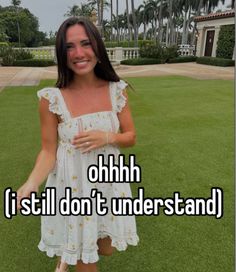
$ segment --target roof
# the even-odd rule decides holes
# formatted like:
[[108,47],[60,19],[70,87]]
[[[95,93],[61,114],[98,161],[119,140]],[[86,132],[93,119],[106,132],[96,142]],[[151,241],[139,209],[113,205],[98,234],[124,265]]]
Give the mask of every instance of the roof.
[[228,11],[213,13],[207,14],[209,15],[197,16],[193,19],[197,22],[204,21],[219,19],[231,17],[234,17],[235,15],[235,10],[228,10]]

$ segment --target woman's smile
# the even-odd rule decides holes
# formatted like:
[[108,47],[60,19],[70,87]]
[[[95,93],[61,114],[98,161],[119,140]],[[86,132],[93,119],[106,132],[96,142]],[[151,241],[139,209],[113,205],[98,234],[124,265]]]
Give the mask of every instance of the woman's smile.
[[89,60],[77,60],[72,63],[78,68],[81,69],[86,67],[89,62]]

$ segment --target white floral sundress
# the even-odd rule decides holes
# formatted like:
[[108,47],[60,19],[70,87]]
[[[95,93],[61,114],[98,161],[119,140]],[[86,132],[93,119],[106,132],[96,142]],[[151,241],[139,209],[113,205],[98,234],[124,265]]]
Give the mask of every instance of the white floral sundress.
[[42,216],[41,221],[41,240],[38,246],[41,251],[45,251],[49,257],[57,256],[61,256],[62,261],[72,265],[76,265],[77,261],[81,260],[85,263],[93,263],[99,260],[98,251],[97,240],[108,236],[111,238],[113,247],[120,251],[126,249],[128,244],[133,245],[137,245],[139,239],[136,232],[136,225],[134,216],[114,216],[109,209],[107,215],[101,216],[97,215],[94,209],[92,216],[63,216],[59,213],[58,204],[61,198],[65,196],[65,188],[70,186],[73,198],[90,197],[92,189],[96,188],[109,203],[112,197],[132,197],[129,183],[91,183],[87,177],[87,170],[90,165],[97,164],[98,154],[104,154],[105,164],[109,154],[114,154],[116,159],[120,153],[118,148],[112,145],[108,145],[85,154],[83,154],[71,144],[72,139],[81,131],[96,130],[101,130],[109,132],[119,132],[119,121],[117,115],[122,109],[126,103],[126,99],[122,92],[127,85],[123,80],[116,82],[109,82],[109,88],[112,110],[86,114],[72,118],[67,108],[61,92],[58,88],[45,88],[36,93],[40,99],[43,97],[49,101],[49,110],[55,114],[59,115],[62,121],[58,126],[58,140],[57,158],[55,167],[48,177],[46,187],[52,187],[56,188],[57,214],[54,216]]

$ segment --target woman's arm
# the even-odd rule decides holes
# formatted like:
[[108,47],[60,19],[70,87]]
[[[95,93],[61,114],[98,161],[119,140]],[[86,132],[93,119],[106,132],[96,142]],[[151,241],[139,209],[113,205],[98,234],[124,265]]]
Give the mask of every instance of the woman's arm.
[[41,150],[39,153],[34,167],[26,182],[19,188],[17,192],[18,200],[24,197],[29,197],[30,193],[34,191],[38,191],[39,186],[41,185],[50,172],[54,167],[56,159],[57,141],[57,131],[58,121],[56,115],[49,111],[49,103],[46,99],[42,98],[40,101],[39,108],[41,128]]
[[126,105],[125,105],[120,113],[118,113],[118,117],[120,124],[120,133],[109,133],[108,137],[108,141],[111,145],[112,144],[116,145],[120,147],[129,147],[135,145],[136,141],[136,136],[134,124],[132,117],[130,108],[128,104],[128,97],[126,93],[122,93],[126,98]]
[[128,98],[126,93],[123,94],[126,98],[126,104],[120,113],[118,113],[118,117],[120,124],[120,132],[116,133],[100,131],[93,130],[85,132],[83,132],[74,137],[73,145],[74,143],[75,148],[81,148],[83,153],[85,153],[92,150],[103,146],[109,144],[115,145],[121,147],[129,147],[134,145],[136,140],[136,136],[135,129],[130,109],[128,103]]

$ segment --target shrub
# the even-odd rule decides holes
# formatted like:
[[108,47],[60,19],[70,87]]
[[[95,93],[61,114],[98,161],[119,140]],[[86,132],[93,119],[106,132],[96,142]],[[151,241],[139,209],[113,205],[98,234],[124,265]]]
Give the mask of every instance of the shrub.
[[224,67],[229,66],[234,66],[235,62],[234,60],[220,58],[210,57],[199,57],[196,62],[200,64],[205,64],[209,65],[222,66]]
[[32,59],[33,57],[33,55],[29,52],[26,51],[22,49],[16,49],[18,50],[11,48],[13,47],[7,46],[2,46],[1,48],[0,46],[0,50],[1,64],[4,66],[9,66],[13,65],[13,63],[17,60]]
[[0,49],[2,47],[6,47],[10,45],[6,42],[0,42]]
[[[123,47],[127,48],[128,47],[135,47],[135,45],[134,41],[120,41],[122,42],[117,43],[119,42],[105,42],[105,44],[106,48]],[[138,40],[138,47],[140,47],[146,44],[154,44],[154,41],[150,40]]]
[[121,61],[121,64],[128,65],[142,65],[155,64],[159,64],[164,63],[163,60],[159,59],[151,58],[138,58],[134,59],[129,59]]
[[168,60],[168,63],[176,63],[191,62],[195,62],[197,58],[198,57],[192,56],[178,56],[180,57],[173,58]]
[[13,64],[13,66],[17,66],[32,67],[44,67],[51,66],[55,65],[55,62],[52,60],[33,59],[29,59],[25,60],[15,60]]
[[219,36],[217,44],[216,57],[218,57],[228,59],[232,59],[233,52],[235,43],[235,26],[233,25],[224,25],[226,26],[221,26],[219,34]]
[[0,57],[2,57],[6,54],[5,53],[6,50],[9,46],[7,42],[0,42]]
[[[11,42],[10,45],[11,43],[11,47],[18,48],[19,48],[19,42]],[[27,47],[27,45],[26,44],[21,42],[20,45],[22,47]]]
[[144,58],[151,58],[160,59],[164,62],[169,61],[167,60],[172,59],[179,56],[178,50],[178,46],[177,45],[173,45],[168,47],[164,47],[159,43],[155,44],[147,44],[143,45],[140,49],[140,56]]
[[146,44],[141,46],[139,53],[140,53],[140,57],[145,58],[163,59],[164,57],[164,49],[158,42],[155,46],[155,44]]
[[33,54],[28,51],[27,51],[23,49],[19,49],[15,50],[16,61],[17,60],[22,60],[31,59],[35,56]]
[[1,47],[0,51],[1,63],[4,66],[11,66],[16,59],[16,54],[15,50],[11,49],[13,48],[11,47],[5,46],[7,47]]
[[180,53],[178,52],[178,48],[179,49],[177,45],[171,45],[171,46],[164,48],[164,56],[167,62],[171,59],[173,59],[178,57]]

